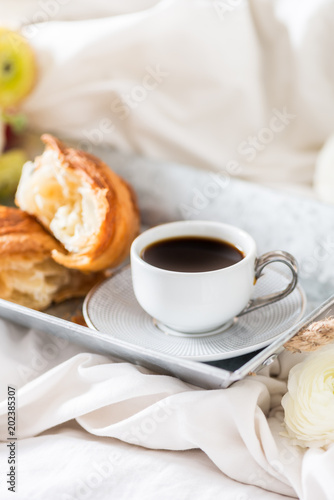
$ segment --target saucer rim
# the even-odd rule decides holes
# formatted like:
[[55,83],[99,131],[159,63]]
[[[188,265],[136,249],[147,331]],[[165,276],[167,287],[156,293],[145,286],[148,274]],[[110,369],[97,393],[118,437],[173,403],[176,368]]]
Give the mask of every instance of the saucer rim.
[[[300,311],[294,323],[287,328],[271,338],[253,345],[233,351],[206,355],[199,355],[181,356],[173,355],[176,359],[178,358],[203,362],[217,361],[229,359],[251,353],[267,346],[273,342],[301,320],[305,312],[307,303],[307,299],[305,291],[298,282],[293,292],[298,291],[300,298]],[[91,320],[88,311],[88,304],[97,289],[113,279],[115,275],[130,269],[130,265],[128,264],[115,272],[114,274],[103,281],[97,284],[89,291],[84,300],[82,308],[82,313],[89,328],[103,335],[108,336],[109,334],[98,329]],[[122,339],[122,341],[132,346],[136,346],[138,344]],[[275,273],[285,274],[279,270],[275,269]],[[154,349],[152,350],[159,355],[159,350]],[[172,339],[173,336],[163,332]],[[149,351],[153,349],[143,347]],[[154,318],[149,315],[153,322]],[[271,305],[275,307],[275,303]]]

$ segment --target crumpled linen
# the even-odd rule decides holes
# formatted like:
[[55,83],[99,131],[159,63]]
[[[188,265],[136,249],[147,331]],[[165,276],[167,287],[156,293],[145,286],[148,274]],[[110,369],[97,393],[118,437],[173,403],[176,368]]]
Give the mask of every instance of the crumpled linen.
[[269,372],[246,378],[227,389],[206,391],[172,377],[153,374],[146,369],[123,362],[112,362],[105,356],[85,352],[79,347],[38,332],[9,324],[2,320],[0,366],[1,373],[0,438],[5,442],[7,438],[7,406],[6,395],[7,385],[16,386],[18,404],[18,437],[24,441],[74,421],[91,435],[114,438],[143,448],[179,451],[201,449],[227,478],[279,494],[306,499],[330,497],[334,484],[331,474],[333,447],[328,450],[305,450],[295,446],[286,438],[281,437],[283,413],[279,402],[286,391],[286,379],[290,366],[303,357],[286,353],[271,369],[271,378]]
[[[231,174],[253,181],[302,189],[310,194],[313,183],[314,165],[317,153],[334,128],[333,114],[327,111],[331,101],[333,81],[327,66],[331,54],[330,23],[332,6],[323,0],[314,7],[318,33],[314,34],[306,15],[300,16],[297,9],[299,43],[294,45],[291,19],[296,17],[292,9],[289,24],[280,14],[282,1],[260,0],[239,1],[205,0],[143,0],[139,2],[108,2],[101,0],[88,4],[73,0],[49,0],[44,2],[14,0],[9,4],[2,0],[4,19],[17,24],[35,49],[39,60],[39,81],[35,90],[22,105],[32,127],[41,132],[49,131],[76,140],[78,146],[88,150],[93,146],[108,144],[120,151],[140,154],[151,158],[175,161],[218,171],[229,167],[230,162],[239,162],[240,168],[231,168]],[[301,1],[290,1],[302,10]],[[321,35],[323,25],[326,29],[326,36]],[[328,54],[327,60],[318,54]],[[316,50],[318,37],[320,50]]]
[[[272,1],[253,0],[223,14],[218,3],[207,1],[141,1],[135,8],[129,1],[124,8],[102,0],[88,4],[76,0],[59,2],[53,13],[41,17],[42,1],[1,0],[1,14],[16,25],[25,24],[24,32],[37,53],[40,70],[38,86],[22,106],[32,127],[42,132],[50,131],[73,139],[85,149],[105,143],[124,152],[136,152],[148,157],[176,161],[220,171],[236,159],[242,167],[236,173],[241,177],[262,182],[311,187],[316,154],[325,140],[332,132],[334,114],[327,112],[332,89],[323,60],[317,53],[300,50],[300,61],[290,45],[288,31],[275,17]],[[128,482],[140,485],[130,498],[154,498],[152,486],[162,484],[179,498],[186,498],[190,490],[180,490],[184,474],[195,488],[191,498],[215,498],[224,488],[224,498],[238,500],[300,497],[304,500],[330,499],[334,488],[332,470],[334,447],[324,450],[300,450],[280,435],[283,417],[280,401],[285,391],[289,366],[300,358],[284,356],[264,374],[242,380],[226,390],[204,391],[170,377],[155,375],[126,363],[117,363],[46,335],[0,321],[0,372],[1,376],[0,437],[7,440],[7,384],[18,387],[18,417],[19,487],[17,498],[108,498],[111,484],[107,479],[96,489],[92,473],[103,475],[100,469],[112,450],[118,450],[124,462],[114,473],[118,479],[124,469],[129,475]],[[244,141],[259,136],[260,145],[246,155]],[[1,472],[6,472],[7,446],[0,443]],[[119,479],[119,495],[127,495],[126,479]],[[180,488],[172,490],[171,479],[179,474]],[[201,491],[200,482],[190,472],[191,467],[207,487]],[[319,23],[330,23],[330,16],[320,16]],[[274,116],[283,116],[279,132]],[[71,482],[70,472],[77,479],[80,468],[80,483]],[[312,76],[323,83],[320,93]],[[277,132],[264,131],[274,122]],[[1,498],[5,498],[6,490],[1,482]],[[172,474],[162,479],[163,468]],[[159,492],[160,499],[172,497]]]
[[[153,450],[128,444],[113,438],[101,438],[88,434],[72,421],[33,438],[20,441],[20,475],[19,488],[15,495],[18,500],[26,499],[73,500],[92,498],[103,499],[117,498],[122,499],[155,500],[158,494],[162,500],[178,499],[183,500],[190,498],[197,500],[209,499],[222,497],[226,500],[281,500],[282,496],[256,486],[240,484],[224,475],[201,450],[191,450],[180,452]],[[6,451],[0,445],[0,459],[3,464],[6,459]],[[0,498],[7,499],[14,497],[12,493],[5,494]],[[284,496],[284,500],[293,498]]]

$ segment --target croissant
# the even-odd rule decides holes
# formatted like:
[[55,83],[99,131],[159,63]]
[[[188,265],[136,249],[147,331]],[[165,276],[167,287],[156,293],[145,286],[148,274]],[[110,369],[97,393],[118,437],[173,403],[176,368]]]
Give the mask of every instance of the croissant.
[[51,256],[52,250],[62,251],[61,245],[49,234],[43,228],[35,219],[19,209],[0,206],[0,297],[7,300],[35,309],[41,310],[49,306],[53,301],[58,302],[71,297],[79,297],[85,295],[95,283],[102,279],[102,273],[95,273],[85,274],[79,271],[65,268],[54,261]]
[[41,138],[47,147],[42,155],[36,158],[34,162],[25,163],[16,194],[16,204],[23,210],[35,216],[39,222],[53,234],[56,239],[62,243],[64,249],[55,248],[52,252],[53,260],[69,268],[90,271],[97,271],[117,266],[128,256],[131,244],[139,231],[139,213],[134,192],[128,184],[111,170],[104,162],[94,156],[79,150],[67,147],[54,137],[45,133]]

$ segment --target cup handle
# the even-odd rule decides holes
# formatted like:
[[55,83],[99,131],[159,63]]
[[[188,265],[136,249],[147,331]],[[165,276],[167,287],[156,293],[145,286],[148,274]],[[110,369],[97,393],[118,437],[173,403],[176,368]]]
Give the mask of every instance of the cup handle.
[[255,299],[251,299],[246,307],[236,316],[241,316],[255,310],[283,299],[293,291],[297,284],[298,278],[298,274],[297,263],[294,257],[290,253],[283,251],[270,251],[257,258],[255,262],[255,280],[261,277],[264,267],[275,262],[281,262],[288,266],[291,271],[292,275],[291,281],[284,290],[261,297]]

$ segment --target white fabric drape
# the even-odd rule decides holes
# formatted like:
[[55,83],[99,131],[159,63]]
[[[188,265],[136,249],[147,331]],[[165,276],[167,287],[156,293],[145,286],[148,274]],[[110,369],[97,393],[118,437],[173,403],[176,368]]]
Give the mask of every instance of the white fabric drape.
[[[41,132],[47,130],[76,139],[82,148],[106,143],[124,152],[134,152],[153,158],[170,160],[220,171],[231,159],[240,162],[239,176],[251,180],[283,186],[299,186],[311,192],[315,159],[318,151],[334,129],[334,115],[331,111],[333,80],[330,68],[333,7],[332,2],[306,2],[290,0],[296,11],[291,10],[288,23],[286,2],[267,0],[177,0],[126,2],[48,0],[24,2],[17,0],[0,7],[4,20],[17,24],[36,50],[39,60],[40,74],[38,86],[24,105],[31,126]],[[306,13],[313,16],[315,25],[310,27]],[[298,43],[292,27],[291,19],[295,19]]]
[[[224,390],[204,391],[171,377],[152,374],[145,369],[125,363],[112,363],[104,356],[87,353],[63,340],[1,322],[2,349],[0,355],[1,378],[0,437],[5,442],[7,438],[7,385],[17,387],[18,413],[18,470],[20,475],[20,451],[23,446],[24,461],[29,453],[28,444],[38,443],[42,454],[47,452],[44,447],[51,446],[48,458],[49,470],[45,478],[51,482],[53,466],[58,471],[59,462],[67,458],[58,455],[62,447],[53,453],[53,435],[69,445],[78,436],[78,454],[83,453],[90,464],[85,465],[88,474],[98,470],[107,459],[106,452],[102,455],[105,459],[90,461],[80,427],[91,435],[114,438],[141,447],[157,450],[173,450],[171,457],[171,470],[176,474],[177,466],[173,463],[175,452],[200,448],[223,473],[224,477],[274,493],[310,500],[316,498],[330,498],[333,490],[332,465],[333,447],[328,450],[303,450],[281,437],[283,412],[280,405],[281,397],[286,391],[286,378],[289,368],[303,356],[285,354],[271,370],[272,378],[266,374],[250,377]],[[96,447],[109,445],[110,454],[115,452],[119,460],[123,459],[114,440],[97,439]],[[28,477],[19,480],[21,499],[29,489]],[[34,471],[44,468],[36,453]],[[150,468],[156,456],[147,454],[146,459]],[[137,474],[134,470],[129,477],[130,482],[137,481]],[[6,457],[6,444],[1,444],[0,453]],[[34,498],[44,498],[37,486]],[[212,491],[209,484],[207,495],[194,498],[209,498]],[[202,470],[199,475],[205,481],[208,473]],[[110,487],[107,476],[102,489]],[[146,480],[150,482],[151,472],[148,467]],[[47,498],[60,498],[53,494],[48,492]],[[94,442],[86,434],[94,452]],[[59,484],[55,491],[65,491]],[[25,463],[26,472],[33,466]],[[185,485],[180,482],[181,494]],[[1,470],[6,470],[3,460]],[[117,468],[116,458],[112,465]],[[38,434],[45,437],[32,438]]]

